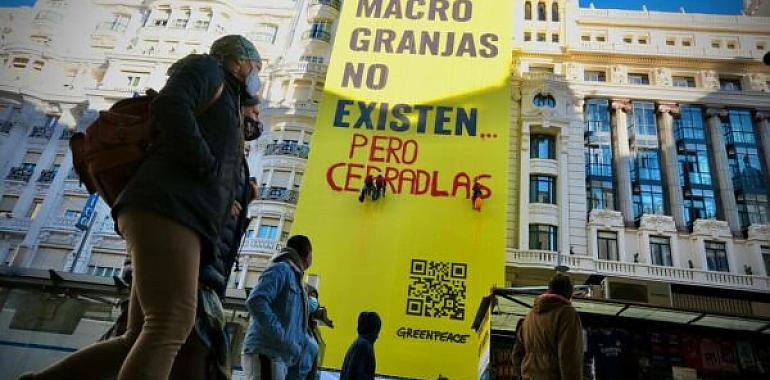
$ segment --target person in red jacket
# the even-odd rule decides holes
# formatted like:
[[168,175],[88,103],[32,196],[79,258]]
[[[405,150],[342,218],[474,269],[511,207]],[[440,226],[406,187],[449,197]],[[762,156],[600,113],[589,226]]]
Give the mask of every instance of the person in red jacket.
[[367,175],[365,178],[364,185],[362,189],[361,194],[359,197],[359,201],[363,203],[364,199],[374,191],[374,177],[371,175]]
[[377,200],[380,197],[385,197],[386,185],[384,177],[380,174],[375,178],[374,183],[374,192],[372,195],[373,200]]

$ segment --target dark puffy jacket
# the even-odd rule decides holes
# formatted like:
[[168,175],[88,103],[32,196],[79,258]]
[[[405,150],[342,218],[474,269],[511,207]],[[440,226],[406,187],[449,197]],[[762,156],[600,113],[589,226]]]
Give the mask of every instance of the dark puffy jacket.
[[[233,76],[224,70],[219,59],[206,55],[190,55],[175,63],[169,71],[170,77],[151,105],[151,115],[160,134],[151,148],[151,152],[117,200],[112,212],[114,220],[118,220],[118,214],[123,207],[132,206],[145,208],[175,220],[193,229],[202,237],[205,251],[214,251],[219,233],[229,214],[230,206],[233,202],[240,174],[243,156],[239,115],[240,96],[244,92],[243,85]],[[225,85],[220,99],[202,114],[196,115],[194,110],[208,103],[221,83]]]
[[363,312],[359,315],[358,324],[358,337],[350,347],[345,356],[340,376],[340,380],[374,380],[376,369],[376,362],[374,350],[374,344],[379,334],[381,327],[381,321],[377,313],[371,312]]
[[515,344],[513,353],[515,378],[526,380],[582,380],[583,358],[582,329],[579,315],[568,299],[558,295],[547,293],[536,298],[533,308],[529,311],[525,319],[517,329],[517,340]]
[[232,268],[237,258],[241,243],[241,239],[249,224],[248,211],[248,205],[251,198],[251,186],[249,186],[249,169],[245,159],[243,159],[236,191],[236,199],[243,208],[238,218],[230,216],[222,227],[217,244],[218,249],[211,255],[205,255],[201,265],[200,281],[204,284],[210,286],[220,297],[224,295]]

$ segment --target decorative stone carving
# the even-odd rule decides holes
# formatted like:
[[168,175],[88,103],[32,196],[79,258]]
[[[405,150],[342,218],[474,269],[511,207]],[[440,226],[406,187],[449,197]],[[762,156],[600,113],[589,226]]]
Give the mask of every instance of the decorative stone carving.
[[720,88],[719,75],[716,71],[710,70],[708,71],[702,71],[701,74],[703,87],[707,89],[719,90]]
[[715,107],[710,107],[706,109],[706,114],[708,118],[715,117],[715,116],[719,117],[721,121],[726,121],[729,115],[727,110],[723,108]]
[[547,204],[531,203],[528,208],[530,214],[529,217],[529,221],[533,223],[554,224],[552,225],[558,224],[558,209],[556,205]]
[[751,225],[748,229],[748,240],[757,240],[770,241],[770,225]]
[[766,91],[766,87],[767,85],[765,80],[762,74],[758,73],[750,73],[745,75],[744,80],[745,86],[744,84],[744,89],[752,91]]
[[582,81],[584,77],[584,67],[582,64],[574,63],[566,63],[566,79],[569,81]]
[[595,209],[590,212],[589,217],[589,225],[594,226],[606,228],[623,228],[624,226],[623,217],[620,211],[601,209]]
[[626,66],[618,65],[614,65],[611,69],[611,82],[615,84],[620,84],[624,85],[628,83],[628,69]]
[[646,214],[642,216],[640,223],[640,230],[654,231],[658,233],[669,232],[675,233],[677,231],[674,219],[671,216]]
[[675,117],[679,115],[680,109],[679,105],[675,103],[658,103],[658,105],[657,109],[659,113],[669,113],[673,116],[675,116]]
[[693,231],[693,235],[705,236],[715,238],[731,238],[732,236],[728,223],[726,221],[722,221],[710,219],[705,220],[703,219],[699,219],[694,222]]
[[766,120],[770,119],[770,110],[759,110],[755,112],[754,117],[755,121],[760,122],[766,121]]
[[629,99],[613,99],[611,103],[611,106],[613,110],[620,110],[627,113],[631,110],[631,104]]
[[655,68],[653,72],[655,84],[659,86],[673,86],[671,70],[664,68]]

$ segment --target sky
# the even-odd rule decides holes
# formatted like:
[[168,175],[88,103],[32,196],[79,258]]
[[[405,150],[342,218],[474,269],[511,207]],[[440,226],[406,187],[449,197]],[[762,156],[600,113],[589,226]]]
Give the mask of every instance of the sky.
[[[596,8],[608,8],[631,9],[641,10],[644,3],[649,10],[672,11],[678,11],[680,6],[683,6],[688,13],[694,13],[739,14],[742,6],[742,0],[580,0],[581,7],[588,7],[592,1]],[[0,7],[4,7],[34,4],[35,0],[0,0]]]

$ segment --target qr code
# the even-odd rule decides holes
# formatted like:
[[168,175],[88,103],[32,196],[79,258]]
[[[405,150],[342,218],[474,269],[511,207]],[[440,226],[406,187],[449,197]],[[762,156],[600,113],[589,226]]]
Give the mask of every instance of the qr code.
[[406,310],[407,315],[441,318],[447,317],[456,320],[465,320],[467,264],[463,263],[442,262],[417,259],[413,259],[411,263]]

